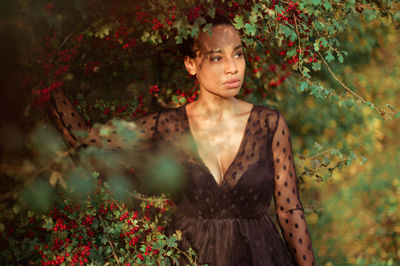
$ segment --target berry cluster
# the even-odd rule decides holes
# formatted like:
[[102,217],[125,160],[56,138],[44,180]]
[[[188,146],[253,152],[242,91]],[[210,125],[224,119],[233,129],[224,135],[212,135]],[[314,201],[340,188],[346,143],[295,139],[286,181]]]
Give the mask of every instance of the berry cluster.
[[[119,253],[119,257],[125,256],[124,261],[133,265],[137,260],[150,263],[178,256],[178,251],[165,246],[165,234],[164,229],[167,223],[166,217],[174,204],[171,200],[159,200],[142,205],[141,209],[132,210],[122,203],[110,198],[110,194],[104,189],[105,182],[96,182],[99,188],[89,196],[90,204],[83,205],[76,203],[71,198],[66,197],[44,217],[40,215],[38,219],[33,218],[27,223],[30,227],[36,224],[39,229],[35,230],[42,237],[38,238],[35,234],[24,234],[24,242],[30,241],[35,244],[35,248],[30,260],[31,263],[43,265],[76,265],[97,264],[95,257],[100,255],[112,264],[116,263],[106,250],[113,250],[115,245],[121,247],[129,247],[129,252]],[[10,225],[7,228],[8,235],[0,235],[1,249],[9,249],[9,240],[14,238],[17,229]],[[21,225],[17,230],[24,230]],[[93,258],[93,253],[98,254]]]
[[151,94],[158,93],[160,91],[157,85],[154,85],[150,87],[149,92]]

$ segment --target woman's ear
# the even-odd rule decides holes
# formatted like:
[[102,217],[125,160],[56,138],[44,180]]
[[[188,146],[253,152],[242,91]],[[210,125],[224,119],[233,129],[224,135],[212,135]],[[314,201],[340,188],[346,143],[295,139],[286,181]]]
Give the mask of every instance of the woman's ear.
[[190,75],[196,75],[197,72],[196,69],[195,59],[193,58],[189,58],[191,57],[187,56],[184,58],[184,62],[186,69]]

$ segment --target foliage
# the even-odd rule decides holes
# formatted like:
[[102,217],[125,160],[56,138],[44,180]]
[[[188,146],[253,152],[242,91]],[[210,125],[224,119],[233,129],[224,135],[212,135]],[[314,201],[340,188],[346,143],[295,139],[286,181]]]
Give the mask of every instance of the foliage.
[[[310,179],[322,186],[328,184],[356,159],[364,164],[369,152],[374,151],[375,139],[371,131],[363,132],[376,118],[377,113],[383,119],[395,118],[395,102],[388,102],[392,96],[375,97],[378,87],[365,89],[349,74],[348,65],[352,66],[353,71],[365,66],[373,53],[382,43],[378,39],[385,38],[390,24],[398,28],[400,20],[399,4],[395,1],[364,1],[309,0],[291,1],[261,0],[253,1],[192,0],[178,1],[112,1],[84,0],[76,1],[20,0],[16,8],[23,24],[36,45],[27,45],[28,54],[20,65],[21,91],[32,92],[32,107],[46,105],[51,90],[64,89],[88,123],[103,122],[115,117],[129,120],[162,107],[174,107],[195,100],[198,95],[198,86],[185,72],[178,46],[185,38],[197,36],[202,29],[210,30],[204,17],[222,14],[232,19],[246,47],[247,75],[240,97],[251,102],[271,106],[286,114],[294,136],[294,146],[300,153],[296,159],[298,172],[304,186],[310,186]],[[5,175],[14,177],[17,185],[1,199],[11,199],[2,215],[2,226],[19,221],[22,226],[4,231],[2,239],[5,261],[40,262],[60,260],[64,255],[64,263],[69,262],[91,242],[89,254],[84,255],[88,262],[124,262],[142,263],[139,254],[143,255],[149,245],[160,253],[145,257],[143,262],[165,263],[181,254],[174,246],[180,235],[168,236],[155,229],[167,220],[168,215],[147,220],[143,216],[147,208],[130,206],[118,200],[118,208],[107,214],[100,212],[102,204],[109,209],[114,201],[106,191],[107,182],[96,186],[91,175],[94,166],[82,165],[89,153],[68,149],[52,132],[33,130],[28,149],[37,156],[24,157],[15,167],[21,171],[12,171],[9,166]],[[131,229],[126,220],[120,221],[121,213],[127,211],[132,218],[135,209],[139,216],[131,221],[141,229],[133,233],[146,242],[137,243],[131,251],[128,246],[132,238],[125,237],[121,239],[115,230],[125,233]],[[328,210],[328,217],[315,222],[316,228],[331,223],[329,215],[335,207],[323,209],[325,202],[307,202],[310,220]],[[72,187],[85,189],[80,193],[89,193],[89,197],[79,203],[79,210],[68,212],[75,204],[74,197],[64,192]],[[78,226],[68,231],[50,231],[57,223],[57,218]],[[85,169],[86,179],[68,176],[70,168]],[[23,198],[35,212],[24,210],[18,198]],[[153,208],[162,208],[164,201],[152,198]],[[360,257],[359,264],[377,262],[369,257]],[[38,236],[26,236],[33,226],[37,226]],[[27,213],[37,221],[29,224],[23,216]],[[45,213],[54,203],[58,212]],[[32,108],[30,114],[42,114],[40,108]],[[70,235],[74,229],[78,240],[72,240]],[[381,261],[389,262],[394,257],[384,256]],[[28,250],[32,256],[22,255],[21,250]],[[99,194],[92,194],[96,189],[104,189]],[[392,189],[388,182],[382,189]],[[84,222],[88,216],[93,223]],[[111,177],[104,173],[106,181]]]
[[[211,25],[206,25],[205,15],[222,14],[230,17],[241,34],[244,43],[247,47],[248,74],[240,96],[254,102],[266,103],[279,108],[280,99],[286,92],[276,89],[288,80],[292,83],[291,92],[307,93],[341,107],[354,108],[361,102],[371,107],[384,117],[393,115],[393,105],[376,104],[365,99],[340,81],[328,65],[337,62],[343,63],[346,51],[340,49],[341,42],[338,37],[352,24],[354,19],[368,22],[381,15],[398,24],[393,2],[368,3],[363,1],[350,1],[345,4],[335,1],[261,1],[257,2],[241,1],[234,2],[214,1],[164,1],[133,3],[121,0],[117,3],[103,3],[97,6],[96,1],[80,1],[73,4],[57,3],[41,4],[38,8],[46,7],[43,16],[54,32],[44,35],[46,44],[33,76],[23,81],[34,91],[35,103],[40,105],[48,100],[50,91],[62,87],[74,96],[77,109],[82,112],[87,121],[105,121],[113,117],[129,119],[162,106],[176,106],[192,101],[197,98],[197,87],[187,75],[183,67],[181,55],[177,53],[178,45],[186,38],[196,36],[202,27],[207,31]],[[327,160],[331,160],[338,155],[339,161],[336,167],[325,168],[325,173],[330,173],[339,166],[350,162],[355,155],[346,149],[347,156],[343,156],[341,151],[337,149],[329,153]],[[335,88],[336,84],[325,84],[318,79],[318,73],[324,66],[345,91]],[[316,168],[309,164],[302,172],[313,175]],[[84,20],[74,24],[78,13]],[[62,19],[53,21],[59,15]]]
[[[399,129],[399,124],[397,120],[381,120],[367,107],[363,107],[360,111],[368,122],[351,134],[345,137],[352,146],[360,146],[356,149],[364,152],[367,160],[362,166],[363,160],[356,159],[356,163],[334,174],[329,182],[318,183],[318,190],[325,192],[320,201],[320,206],[323,210],[318,217],[308,217],[315,222],[312,233],[314,239],[313,243],[319,247],[318,254],[320,263],[328,265],[399,265],[399,236],[398,232],[399,224],[398,209],[400,205],[400,200],[398,192],[398,178],[399,140],[396,133]],[[374,56],[360,72],[356,61],[342,70],[343,79],[358,85],[359,90],[365,94],[373,93],[376,103],[388,98],[392,104],[399,100],[398,74],[400,69],[398,43],[400,36],[396,33],[394,28],[388,28],[386,34],[389,38],[376,38],[375,43],[386,43],[382,47],[374,49]],[[357,34],[351,34],[356,39],[361,37]],[[365,48],[358,46],[355,50],[364,50]],[[377,27],[374,23],[370,27]],[[368,30],[366,26],[363,31]]]
[[[141,198],[140,194],[129,195],[133,198],[143,199],[128,207],[124,202],[116,200],[112,192],[116,188],[111,188],[109,182],[102,180],[96,172],[85,176],[80,173],[80,178],[87,179],[96,183],[96,189],[89,192],[61,190],[57,201],[49,213],[44,215],[34,211],[22,212],[11,211],[3,218],[8,225],[4,232],[0,236],[2,246],[1,261],[23,264],[48,265],[90,264],[137,265],[141,264],[150,265],[167,265],[177,262],[178,256],[187,256],[188,260],[194,264],[194,254],[191,249],[186,253],[179,249],[177,243],[180,239],[182,233],[177,231],[167,236],[165,230],[168,219],[173,209],[173,202],[164,198]],[[17,226],[11,222],[21,218],[21,223]],[[33,186],[29,189],[38,190],[38,186]]]

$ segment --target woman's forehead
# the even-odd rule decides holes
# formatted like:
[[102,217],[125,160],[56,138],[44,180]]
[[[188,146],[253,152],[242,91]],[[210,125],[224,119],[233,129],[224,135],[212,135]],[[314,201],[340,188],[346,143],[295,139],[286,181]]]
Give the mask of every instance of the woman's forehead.
[[229,25],[217,25],[212,28],[212,33],[211,37],[207,32],[201,32],[197,40],[199,45],[200,50],[206,51],[217,50],[229,50],[233,49],[239,45],[241,45],[241,40],[239,35],[236,29]]

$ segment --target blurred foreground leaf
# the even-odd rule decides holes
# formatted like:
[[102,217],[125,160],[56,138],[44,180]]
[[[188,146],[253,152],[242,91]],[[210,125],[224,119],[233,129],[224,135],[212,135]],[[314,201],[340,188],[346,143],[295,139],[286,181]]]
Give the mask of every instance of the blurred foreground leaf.
[[175,192],[181,188],[183,181],[183,169],[179,162],[174,159],[171,155],[162,154],[157,156],[147,165],[146,172],[146,177],[144,181],[145,187],[152,191],[162,191],[166,193],[170,193]]
[[107,182],[109,185],[114,197],[118,200],[121,201],[125,201],[132,190],[132,186],[130,182],[125,178],[121,176],[111,176],[108,180]]
[[70,172],[66,181],[67,185],[67,191],[72,194],[78,196],[83,196],[93,191],[94,187],[94,183],[93,178],[90,177],[90,173],[87,172],[87,171],[80,167],[75,170]]
[[37,153],[40,159],[49,160],[53,159],[57,156],[59,156],[62,151],[66,149],[65,143],[61,137],[56,131],[53,127],[50,127],[46,125],[38,125],[31,134],[30,139],[31,144],[33,148]]
[[36,211],[43,212],[48,211],[52,205],[55,197],[55,193],[48,182],[40,178],[40,179],[35,180],[32,184],[27,186],[21,193],[21,201],[25,204],[31,209]]

